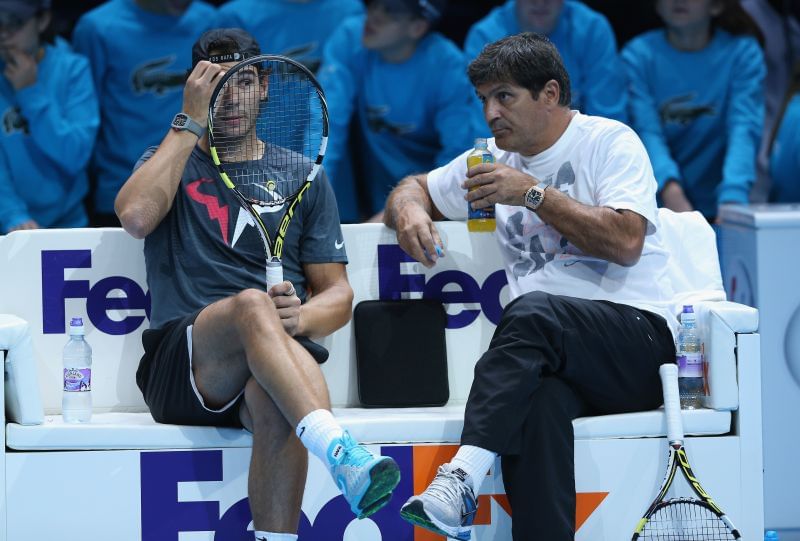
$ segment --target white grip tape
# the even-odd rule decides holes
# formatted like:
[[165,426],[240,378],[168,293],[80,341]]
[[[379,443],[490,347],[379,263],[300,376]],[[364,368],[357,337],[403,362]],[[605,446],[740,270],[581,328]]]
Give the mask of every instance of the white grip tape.
[[266,265],[266,272],[267,292],[274,286],[283,282],[283,274],[282,265],[277,258],[272,258]]
[[682,443],[684,438],[681,414],[678,381],[678,367],[674,364],[664,364],[660,366],[659,372],[661,377],[667,428],[668,443],[672,443],[678,441]]

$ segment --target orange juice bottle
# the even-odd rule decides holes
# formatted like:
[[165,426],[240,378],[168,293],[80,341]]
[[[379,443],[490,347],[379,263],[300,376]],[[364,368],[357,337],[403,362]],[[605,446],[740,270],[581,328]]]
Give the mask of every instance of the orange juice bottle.
[[[495,215],[494,207],[478,209],[473,209],[468,202],[468,213],[467,224],[469,232],[494,232],[496,228]],[[487,139],[483,138],[476,138],[474,148],[467,157],[467,167],[468,169],[481,163],[495,163],[495,158],[488,149]]]

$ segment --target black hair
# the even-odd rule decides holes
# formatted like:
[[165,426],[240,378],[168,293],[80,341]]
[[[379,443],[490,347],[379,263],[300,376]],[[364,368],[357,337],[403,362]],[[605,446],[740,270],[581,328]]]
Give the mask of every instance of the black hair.
[[474,88],[487,83],[502,82],[510,82],[529,90],[535,100],[548,81],[555,80],[560,88],[559,105],[570,107],[571,100],[570,80],[562,59],[556,48],[547,37],[530,31],[507,37],[485,46],[479,55],[469,64],[468,75]]
[[[202,46],[203,51],[201,55],[197,50],[198,48],[197,43],[193,50],[193,67],[186,70],[184,77],[184,83],[187,81],[193,70],[199,60],[208,60],[214,63],[237,62],[254,55],[260,54],[260,51],[250,51],[248,55],[244,56],[240,55],[241,45],[234,37],[224,35],[215,38]],[[260,62],[252,64],[258,74],[259,80],[269,75],[269,70]]]
[[205,49],[208,54],[208,60],[217,61],[222,60],[215,57],[222,57],[230,55],[240,52],[240,45],[233,37],[225,36],[221,36],[212,40],[205,44]]
[[35,18],[39,18],[49,12],[50,14],[50,20],[47,25],[43,31],[39,33],[39,39],[41,43],[45,43],[54,44],[55,42],[56,32],[54,28],[53,19],[53,11],[49,8],[39,8],[35,14]]

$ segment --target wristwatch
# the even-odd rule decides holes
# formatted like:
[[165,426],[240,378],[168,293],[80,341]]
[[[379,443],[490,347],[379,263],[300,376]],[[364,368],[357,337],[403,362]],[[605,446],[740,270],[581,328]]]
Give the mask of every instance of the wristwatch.
[[538,185],[534,185],[525,192],[524,203],[525,207],[532,211],[536,211],[541,205],[544,200],[546,187],[548,186],[542,187]]
[[187,114],[182,112],[176,114],[170,126],[177,131],[188,131],[194,134],[199,138],[203,136],[206,130],[199,124],[195,121]]

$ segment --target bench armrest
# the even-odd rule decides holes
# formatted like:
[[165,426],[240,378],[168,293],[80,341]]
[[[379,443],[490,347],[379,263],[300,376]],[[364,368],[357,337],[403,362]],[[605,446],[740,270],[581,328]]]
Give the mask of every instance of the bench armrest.
[[710,301],[697,303],[694,308],[698,318],[698,327],[703,341],[706,378],[709,394],[703,398],[703,404],[707,407],[719,410],[737,410],[739,405],[737,370],[737,334],[757,332],[758,324],[758,311],[751,307],[727,301]]
[[16,316],[5,314],[0,314],[0,350],[7,351],[4,364],[5,379],[5,403],[7,420],[25,425],[42,423],[44,416],[42,402],[40,396],[36,365],[28,323],[24,320]]

